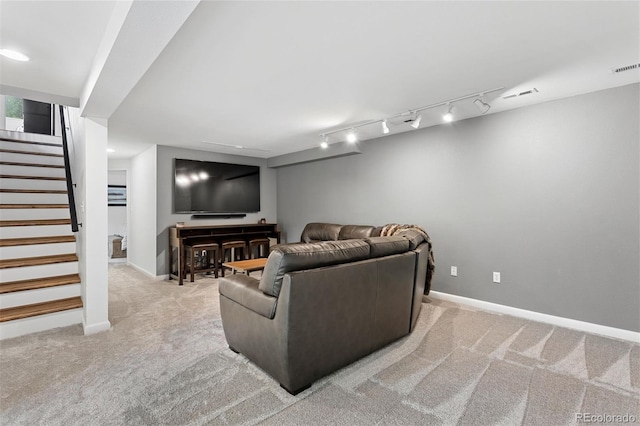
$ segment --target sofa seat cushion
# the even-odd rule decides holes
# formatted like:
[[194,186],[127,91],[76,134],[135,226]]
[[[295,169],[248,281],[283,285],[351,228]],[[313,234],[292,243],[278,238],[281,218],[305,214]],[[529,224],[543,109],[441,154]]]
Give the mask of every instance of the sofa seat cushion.
[[307,243],[315,241],[327,241],[338,240],[339,232],[343,225],[327,223],[310,223],[305,226],[301,236],[301,241]]
[[259,280],[243,274],[236,274],[221,278],[219,289],[220,294],[228,298],[254,312],[262,316],[270,319],[274,318],[276,309],[277,298],[264,294],[259,288]]
[[375,227],[371,226],[353,225],[343,225],[339,231],[338,240],[357,239],[362,239],[366,238],[371,237]]
[[383,237],[376,237],[368,238],[365,240],[370,246],[370,257],[374,258],[403,253],[409,251],[410,244],[408,240],[401,236],[387,236]]
[[368,259],[370,254],[370,246],[365,240],[345,240],[343,241],[331,241],[309,244],[303,244],[281,245],[274,247],[270,254],[261,278],[259,287],[265,294],[276,297],[279,295],[284,275],[289,272],[316,268]]

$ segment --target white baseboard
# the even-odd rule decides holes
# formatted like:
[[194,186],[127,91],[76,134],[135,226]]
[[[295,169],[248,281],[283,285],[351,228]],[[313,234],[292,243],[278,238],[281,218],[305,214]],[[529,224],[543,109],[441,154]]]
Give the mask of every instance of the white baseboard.
[[111,326],[111,324],[109,321],[105,321],[93,324],[86,324],[83,320],[83,325],[84,335],[88,335],[100,333],[101,332],[110,330]]
[[129,261],[127,263],[128,266],[134,267],[133,268],[149,277],[155,279],[156,277],[156,275],[137,265]]
[[427,297],[431,297],[443,300],[466,305],[490,311],[522,318],[535,321],[595,334],[630,341],[634,343],[640,343],[640,333],[628,330],[581,321],[522,309],[455,295],[435,291],[431,291]]

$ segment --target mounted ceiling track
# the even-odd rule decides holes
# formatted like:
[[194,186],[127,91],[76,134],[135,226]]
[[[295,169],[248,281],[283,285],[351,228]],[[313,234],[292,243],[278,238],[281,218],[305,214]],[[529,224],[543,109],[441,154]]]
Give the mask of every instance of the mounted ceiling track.
[[432,104],[412,109],[380,119],[372,120],[357,125],[353,125],[336,130],[331,131],[320,134],[321,140],[320,146],[324,149],[328,148],[329,144],[329,136],[335,134],[344,132],[347,142],[354,143],[357,141],[357,129],[366,126],[374,124],[381,124],[382,134],[389,134],[389,129],[386,122],[398,117],[411,117],[405,121],[414,129],[418,129],[422,118],[421,111],[446,106],[447,110],[445,121],[453,121],[453,103],[476,97],[475,105],[478,106],[482,114],[486,113],[489,109],[490,105],[484,101],[483,95],[503,90],[504,87],[497,88],[474,93]]

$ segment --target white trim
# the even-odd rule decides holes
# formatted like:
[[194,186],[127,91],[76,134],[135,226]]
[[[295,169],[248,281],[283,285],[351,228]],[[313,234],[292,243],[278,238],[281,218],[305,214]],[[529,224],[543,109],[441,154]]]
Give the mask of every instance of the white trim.
[[132,267],[138,271],[151,278],[155,279],[156,277],[156,275],[151,273],[145,269],[135,264],[128,260],[127,265]]
[[640,343],[640,332],[636,332],[582,321],[536,312],[465,297],[435,291],[431,291],[427,297],[432,297],[438,299],[471,306],[490,311],[554,325],[609,337],[630,341],[634,343]]
[[82,322],[84,333],[84,335],[89,335],[99,333],[101,332],[110,330],[111,326],[111,324],[109,321],[105,321],[93,324],[86,324],[83,318],[83,324]]

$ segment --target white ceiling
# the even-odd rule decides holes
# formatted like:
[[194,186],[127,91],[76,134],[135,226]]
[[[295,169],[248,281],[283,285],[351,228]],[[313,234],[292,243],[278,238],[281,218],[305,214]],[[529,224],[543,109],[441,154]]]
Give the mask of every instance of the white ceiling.
[[[263,157],[268,157],[315,147],[322,133],[496,87],[503,89],[485,98],[493,104],[490,113],[640,81],[640,70],[611,74],[611,68],[640,62],[640,2],[375,2],[282,2],[278,1],[246,2],[202,1],[109,119],[109,145],[118,151],[109,157],[131,157],[153,143]],[[23,66],[21,76],[3,60],[0,78],[3,84],[78,97],[84,81],[81,74],[93,60],[91,52],[99,42],[114,3],[72,2],[63,5],[70,16],[82,10],[82,24],[72,22],[68,31],[76,57],[63,58],[61,70],[74,70],[70,78],[45,77],[45,68],[24,70],[36,64],[52,37],[22,35],[16,28],[23,19],[3,0],[0,4],[2,29],[0,42],[5,48],[6,35],[35,60]],[[424,111],[423,127],[439,123],[441,109]],[[499,96],[532,88],[536,87],[540,93],[504,101]],[[380,137],[379,125],[359,129],[361,138]],[[50,5],[63,3],[54,1],[31,7],[41,17],[51,14]],[[458,104],[457,116],[462,117],[479,114],[467,103]],[[390,126],[393,133],[412,129],[405,124]],[[74,61],[83,63],[77,70],[70,64]],[[342,140],[343,134],[337,134],[330,141]],[[147,22],[149,27],[163,22]]]

